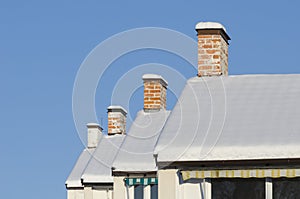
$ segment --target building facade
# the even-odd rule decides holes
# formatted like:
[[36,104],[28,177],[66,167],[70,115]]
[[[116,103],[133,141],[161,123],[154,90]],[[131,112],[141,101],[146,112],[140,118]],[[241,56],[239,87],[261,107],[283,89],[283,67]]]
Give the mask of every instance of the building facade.
[[166,94],[168,83],[162,76],[154,74],[147,74],[142,77],[144,82],[144,109],[139,112],[132,126],[126,131],[126,110],[119,106],[108,106],[108,135],[102,134],[102,128],[97,124],[91,123],[87,125],[88,146],[81,154],[66,182],[68,199],[180,199],[254,199],[300,198],[300,108],[299,104],[300,94],[300,74],[280,75],[240,75],[234,76],[228,75],[228,49],[230,37],[222,24],[211,22],[201,22],[196,25],[198,40],[198,75],[188,80],[177,103],[172,111],[166,110],[167,99]]

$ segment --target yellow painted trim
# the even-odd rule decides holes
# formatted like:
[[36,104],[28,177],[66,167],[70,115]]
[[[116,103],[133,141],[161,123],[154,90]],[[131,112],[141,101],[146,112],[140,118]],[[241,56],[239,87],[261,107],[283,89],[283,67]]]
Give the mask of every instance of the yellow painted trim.
[[183,180],[187,180],[193,178],[198,178],[202,179],[207,178],[260,178],[264,178],[269,177],[274,178],[287,177],[289,178],[300,177],[300,169],[251,169],[247,170],[243,169],[245,170],[201,170],[185,171],[181,171],[182,176]]

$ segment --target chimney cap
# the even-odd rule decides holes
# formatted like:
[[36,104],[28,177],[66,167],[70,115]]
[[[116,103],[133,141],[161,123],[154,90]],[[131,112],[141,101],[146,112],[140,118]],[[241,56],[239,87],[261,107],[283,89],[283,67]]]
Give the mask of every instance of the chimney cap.
[[103,130],[101,126],[97,123],[88,123],[85,125],[89,128],[95,128],[95,127],[100,129]]
[[107,108],[108,112],[120,112],[124,115],[126,116],[127,112],[122,106],[116,105],[112,105],[108,107]]
[[231,40],[231,39],[227,33],[226,29],[225,28],[221,23],[215,22],[200,22],[196,24],[195,28],[199,35],[200,34],[219,34],[223,37],[227,44],[229,44],[228,41]]
[[147,80],[160,80],[165,87],[166,85],[167,87],[168,83],[162,76],[155,74],[144,74],[142,77],[142,78],[144,81]]
[[227,32],[225,28],[221,23],[215,22],[200,22],[196,24],[195,28],[196,30],[207,29],[222,29],[226,32]]

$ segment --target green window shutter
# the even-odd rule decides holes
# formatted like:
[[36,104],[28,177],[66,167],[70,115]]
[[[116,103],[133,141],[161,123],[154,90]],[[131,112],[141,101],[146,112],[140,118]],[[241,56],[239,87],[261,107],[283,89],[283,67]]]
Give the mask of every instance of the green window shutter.
[[126,185],[128,186],[143,185],[153,185],[158,184],[158,179],[156,178],[125,178],[124,180]]

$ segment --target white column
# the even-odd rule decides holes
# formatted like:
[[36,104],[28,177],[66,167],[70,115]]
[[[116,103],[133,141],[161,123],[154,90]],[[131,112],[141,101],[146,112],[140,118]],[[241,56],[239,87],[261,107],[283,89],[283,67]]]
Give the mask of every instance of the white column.
[[111,190],[107,190],[107,199],[113,199],[113,191]]
[[201,183],[203,187],[204,191],[204,199],[210,199],[212,198],[212,194],[211,181],[210,179],[203,179],[203,182]]
[[134,186],[126,186],[126,199],[134,199]]
[[273,191],[272,190],[272,178],[266,178],[265,183],[265,197],[266,199],[270,199],[274,198],[272,196]]
[[124,177],[114,177],[113,192],[113,199],[127,199],[126,192],[126,187],[124,181]]
[[147,185],[145,186],[144,187],[144,199],[151,199],[151,185]]
[[161,199],[178,199],[179,191],[179,181],[177,173],[178,170],[176,169],[168,169],[166,170],[159,170],[158,173],[158,198]]
[[84,199],[93,199],[93,192],[92,187],[84,187]]
[[67,193],[68,194],[67,199],[84,199],[84,190],[82,189],[77,189],[73,190],[68,190]]

